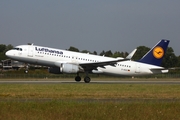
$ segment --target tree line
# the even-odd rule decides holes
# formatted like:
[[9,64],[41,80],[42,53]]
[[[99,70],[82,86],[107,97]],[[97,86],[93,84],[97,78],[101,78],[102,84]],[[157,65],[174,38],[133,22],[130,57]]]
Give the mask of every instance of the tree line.
[[[180,67],[180,55],[178,56],[177,57],[174,53],[174,51],[172,47],[168,47],[165,55],[163,59],[162,66],[166,68]],[[92,52],[88,51],[89,50],[84,50],[80,51],[78,48],[71,46],[70,45],[69,49],[66,50],[72,51],[84,53],[86,53],[104,56],[116,58],[118,57],[122,57],[124,58],[130,53],[126,52],[122,52],[116,51],[114,53],[110,50],[106,51],[103,50],[102,52],[98,54],[96,51]],[[132,60],[136,60],[134,61],[141,59],[150,49],[149,47],[143,46],[139,46],[138,48],[137,46],[137,50],[136,52],[132,58]]]
[[[166,68],[180,67],[180,55],[178,56],[177,57],[174,53],[174,51],[172,47],[168,47],[162,63],[162,66]],[[104,56],[116,58],[118,57],[122,57],[124,58],[130,53],[126,52],[122,52],[116,51],[114,53],[110,50],[106,51],[104,50],[98,54],[96,51],[91,52],[87,50],[82,50],[81,52],[78,48],[71,46],[66,50],[72,51],[84,53],[88,53],[91,54]],[[138,60],[144,56],[144,55],[151,49],[145,46],[140,46],[136,48],[138,49],[137,50],[135,54],[132,59],[133,60]],[[0,44],[0,61],[3,60],[8,59],[6,55],[5,57],[5,52],[13,48],[14,47],[10,44],[8,45]]]

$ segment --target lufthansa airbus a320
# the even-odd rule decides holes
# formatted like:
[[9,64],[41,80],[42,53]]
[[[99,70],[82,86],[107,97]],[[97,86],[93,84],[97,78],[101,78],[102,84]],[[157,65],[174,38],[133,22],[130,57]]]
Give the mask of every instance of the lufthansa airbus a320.
[[165,39],[161,40],[149,51],[139,60],[137,61],[131,61],[130,58],[132,57],[136,50],[132,51],[126,58],[117,57],[119,58],[114,58],[102,56],[83,53],[69,51],[60,49],[56,49],[47,47],[32,45],[21,45],[17,46],[11,50],[7,51],[6,54],[9,58],[19,61],[27,63],[41,65],[50,67],[49,68],[49,72],[52,73],[56,74],[69,73],[76,73],[75,81],[81,81],[81,76],[80,78],[79,73],[86,73],[86,76],[84,78],[85,83],[89,83],[91,80],[89,76],[87,75],[90,73],[107,74],[114,75],[122,75],[133,76],[146,75],[162,73],[166,73],[169,71],[163,67],[160,66],[161,64],[167,48],[170,41],[168,40],[163,40]]

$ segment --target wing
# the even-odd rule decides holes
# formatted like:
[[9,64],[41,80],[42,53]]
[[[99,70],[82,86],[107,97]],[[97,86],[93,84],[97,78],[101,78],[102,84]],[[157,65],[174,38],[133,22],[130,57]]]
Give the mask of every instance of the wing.
[[80,66],[81,68],[82,66],[83,71],[89,71],[96,70],[98,66],[99,67],[105,68],[103,67],[107,65],[116,66],[114,65],[118,63],[117,62],[127,61],[131,59],[135,53],[137,49],[135,49],[125,58],[117,58],[113,60],[109,61],[97,62],[93,63],[95,62],[85,63],[72,63],[71,61],[67,62],[69,61],[66,62],[62,61],[57,61],[53,64],[56,64],[54,65],[58,67],[61,66],[62,63],[76,64]]
[[97,67],[101,67],[105,68],[103,67],[107,65],[116,66],[114,65],[118,63],[116,62],[120,62],[130,60],[126,58],[124,59],[120,59],[109,61],[98,62],[92,63],[80,63],[79,65],[86,71],[92,71],[93,69],[97,69]]
[[90,71],[97,68],[98,67],[103,67],[107,65],[116,66],[114,65],[118,63],[116,62],[119,62],[126,61],[131,59],[135,53],[137,49],[135,49],[125,58],[117,58],[116,60],[108,61],[99,62],[93,63],[86,63],[78,64],[86,71]]

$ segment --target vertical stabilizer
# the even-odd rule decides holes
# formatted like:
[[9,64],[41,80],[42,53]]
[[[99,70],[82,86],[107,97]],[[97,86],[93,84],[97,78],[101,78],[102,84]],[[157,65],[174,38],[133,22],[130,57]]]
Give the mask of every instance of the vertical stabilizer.
[[138,61],[140,62],[150,64],[158,66],[160,66],[162,62],[162,60],[166,52],[168,45],[170,41],[168,40],[164,40],[164,39],[160,41],[149,51]]

